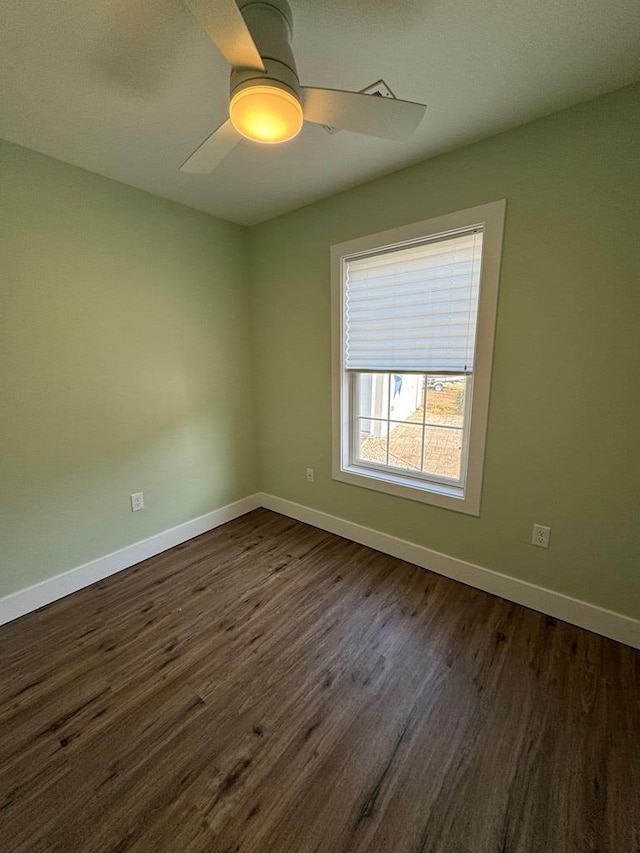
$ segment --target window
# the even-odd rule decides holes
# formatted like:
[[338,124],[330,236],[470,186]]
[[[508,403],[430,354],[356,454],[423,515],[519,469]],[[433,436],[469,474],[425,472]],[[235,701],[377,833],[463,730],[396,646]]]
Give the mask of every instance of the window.
[[338,480],[477,515],[479,511],[505,201],[500,201],[342,244],[332,247],[333,311],[334,448],[333,477]]

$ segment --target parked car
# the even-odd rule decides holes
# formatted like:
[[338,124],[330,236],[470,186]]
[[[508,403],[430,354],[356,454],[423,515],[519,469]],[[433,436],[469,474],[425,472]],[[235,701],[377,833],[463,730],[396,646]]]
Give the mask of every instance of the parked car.
[[442,391],[445,386],[459,383],[466,381],[466,376],[460,375],[429,375],[427,378],[427,388],[432,388],[437,391]]

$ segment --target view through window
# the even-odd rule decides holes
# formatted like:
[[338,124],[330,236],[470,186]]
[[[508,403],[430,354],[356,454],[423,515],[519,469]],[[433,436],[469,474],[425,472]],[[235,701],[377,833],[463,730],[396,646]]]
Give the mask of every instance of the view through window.
[[355,433],[356,439],[355,457],[359,462],[392,467],[415,473],[459,482],[463,476],[465,409],[468,379],[466,375],[364,373],[357,376],[358,413]]

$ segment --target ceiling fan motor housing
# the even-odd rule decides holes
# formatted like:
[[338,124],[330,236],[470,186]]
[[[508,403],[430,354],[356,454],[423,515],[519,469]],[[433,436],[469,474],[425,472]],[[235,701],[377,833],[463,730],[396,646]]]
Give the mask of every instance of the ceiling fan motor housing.
[[290,44],[293,30],[293,22],[291,10],[286,0],[249,0],[238,5],[266,68],[264,72],[254,69],[234,68],[231,73],[230,82],[230,96],[232,97],[243,89],[258,85],[288,90],[299,102],[300,98],[300,86],[295,61]]

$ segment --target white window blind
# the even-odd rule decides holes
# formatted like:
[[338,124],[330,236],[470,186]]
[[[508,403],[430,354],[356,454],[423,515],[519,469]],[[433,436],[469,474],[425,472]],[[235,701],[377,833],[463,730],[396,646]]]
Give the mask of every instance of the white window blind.
[[480,227],[464,233],[458,233],[408,247],[397,247],[345,259],[344,321],[345,325],[344,366],[346,370],[388,372],[470,373],[473,369],[483,233]]

